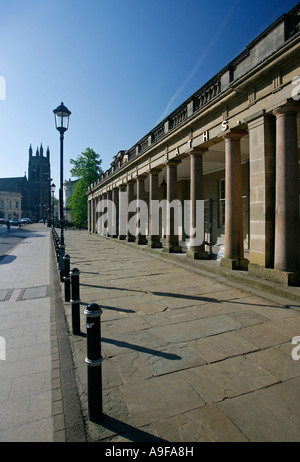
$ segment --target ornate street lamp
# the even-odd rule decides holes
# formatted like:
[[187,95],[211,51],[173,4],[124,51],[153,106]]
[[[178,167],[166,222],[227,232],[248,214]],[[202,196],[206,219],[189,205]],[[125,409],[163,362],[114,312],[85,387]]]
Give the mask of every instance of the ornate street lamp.
[[54,228],[54,195],[56,188],[55,184],[53,182],[51,186],[52,200],[52,225]]
[[60,278],[63,282],[64,272],[64,259],[63,261],[65,245],[64,244],[64,227],[63,204],[63,150],[64,132],[68,129],[69,123],[69,119],[71,112],[66,108],[62,102],[60,106],[53,110],[55,117],[55,122],[56,128],[60,133],[60,187],[59,192],[60,214],[60,227],[61,231],[60,238]]

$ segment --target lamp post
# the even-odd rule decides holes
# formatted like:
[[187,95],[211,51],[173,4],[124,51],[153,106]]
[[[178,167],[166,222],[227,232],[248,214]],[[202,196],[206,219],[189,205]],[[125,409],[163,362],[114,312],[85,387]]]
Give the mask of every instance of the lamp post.
[[54,195],[56,188],[55,184],[53,182],[51,186],[52,200],[52,227],[54,227]]
[[63,205],[63,149],[64,133],[68,128],[69,123],[69,119],[71,112],[66,108],[62,102],[60,106],[53,110],[55,117],[55,122],[56,128],[60,133],[60,187],[59,192],[60,214],[60,231],[61,229],[60,238],[60,278],[63,282],[64,272],[64,262],[63,258],[64,254],[64,228]]

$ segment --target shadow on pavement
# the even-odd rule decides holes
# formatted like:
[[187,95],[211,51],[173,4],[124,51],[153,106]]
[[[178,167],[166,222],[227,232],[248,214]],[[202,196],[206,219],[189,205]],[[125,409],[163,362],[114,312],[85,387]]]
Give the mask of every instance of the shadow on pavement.
[[130,441],[135,442],[167,442],[167,441],[159,438],[151,434],[140,429],[134,427],[119,420],[109,416],[103,413],[101,419],[97,422],[93,422],[125,438]]
[[16,256],[10,255],[3,255],[5,256],[0,256],[0,265],[12,263],[16,258]]
[[129,342],[115,340],[102,337],[102,342],[113,344],[119,347],[122,347],[135,350],[155,356],[159,356],[169,360],[178,360],[182,359],[181,357],[175,354],[167,353],[155,350],[150,348],[144,347],[135,344],[127,343]]

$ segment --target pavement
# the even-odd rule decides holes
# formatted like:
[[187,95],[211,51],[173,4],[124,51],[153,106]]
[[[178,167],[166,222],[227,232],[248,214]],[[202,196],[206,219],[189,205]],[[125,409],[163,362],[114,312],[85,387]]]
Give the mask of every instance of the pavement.
[[74,367],[66,327],[59,281],[50,230],[42,224],[33,224],[20,229],[12,226],[9,232],[2,230],[0,240],[1,255],[0,260],[0,442],[48,442],[85,441],[85,434],[74,375]]
[[[170,255],[141,246],[76,230],[66,230],[65,235],[66,253],[70,255],[71,267],[80,270],[80,334],[72,334],[72,304],[64,301],[64,285],[59,280],[50,229],[39,224],[27,226],[27,236],[0,261],[0,335],[6,340],[6,359],[0,361],[0,441],[82,441],[107,443],[110,447],[123,442],[177,443],[216,442],[300,442],[300,352],[295,337],[300,337],[300,288],[288,288],[252,280],[244,272],[221,272],[218,262],[187,262],[185,255]],[[97,423],[90,420],[88,414],[86,317],[83,310],[91,303],[97,303],[101,308],[103,411],[101,420]]]

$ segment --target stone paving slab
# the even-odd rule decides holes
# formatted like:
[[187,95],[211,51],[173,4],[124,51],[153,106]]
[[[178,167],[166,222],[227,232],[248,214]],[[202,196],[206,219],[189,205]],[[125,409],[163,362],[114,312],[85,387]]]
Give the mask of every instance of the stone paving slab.
[[217,407],[227,415],[241,430],[248,437],[250,441],[271,442],[299,442],[300,415],[299,396],[300,379],[298,378],[283,383],[279,383],[269,388],[258,390],[250,394],[237,397],[219,404]]
[[[194,441],[300,441],[300,412],[298,404],[292,405],[297,398],[300,375],[300,361],[292,360],[292,338],[300,334],[300,304],[266,294],[262,296],[256,291],[210,274],[176,264],[172,259],[160,258],[158,253],[147,253],[136,246],[77,231],[68,231],[65,236],[67,251],[71,258],[71,268],[76,266],[80,269],[81,335],[70,335],[76,370],[76,380],[85,419],[88,441],[116,442],[149,441],[183,442]],[[102,306],[101,326],[102,336],[103,419],[98,423],[91,422],[87,415],[87,371],[84,361],[86,354],[86,331],[84,309],[92,301]],[[64,303],[66,318],[71,332],[71,303]]]

